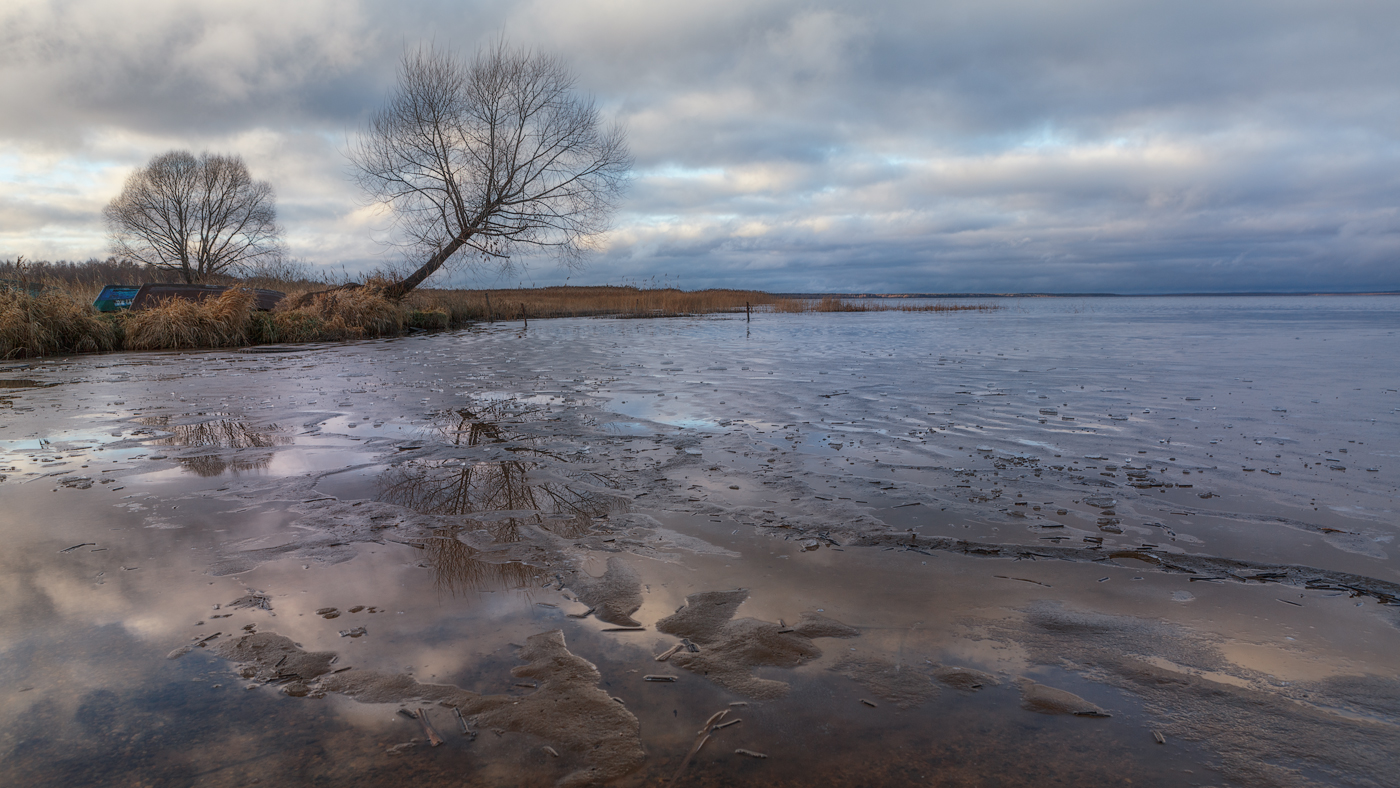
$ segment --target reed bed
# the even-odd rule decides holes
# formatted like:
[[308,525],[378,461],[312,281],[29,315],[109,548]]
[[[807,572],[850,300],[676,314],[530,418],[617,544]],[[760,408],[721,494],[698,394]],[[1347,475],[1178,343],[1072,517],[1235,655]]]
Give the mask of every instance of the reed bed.
[[198,302],[172,299],[145,311],[102,315],[89,305],[102,287],[97,281],[79,278],[44,277],[41,281],[24,280],[0,288],[0,359],[128,349],[135,350],[217,348],[258,344],[348,340],[401,335],[407,331],[448,329],[476,322],[530,318],[605,316],[636,318],[693,315],[751,310],[781,313],[899,311],[908,312],[987,312],[1002,308],[994,305],[942,302],[927,304],[900,303],[897,299],[785,298],[754,290],[716,289],[688,292],[666,287],[602,286],[482,290],[417,290],[398,303],[382,296],[383,280],[332,288],[300,278],[292,281],[258,280],[255,285],[283,290],[289,295],[273,312],[253,312],[253,294],[245,287],[232,288],[219,297]]
[[0,358],[6,359],[36,357],[64,353],[96,352],[115,349],[120,345],[120,327],[115,320],[103,319],[86,302],[64,290],[48,288],[34,295],[23,289],[0,289]]
[[781,298],[774,303],[771,311],[783,313],[844,312],[990,312],[1002,309],[1000,305],[939,302],[931,304],[920,304],[900,303],[898,299],[851,299],[834,296],[826,296],[819,299],[797,298]]
[[778,300],[775,296],[760,291],[720,289],[685,291],[674,288],[640,288],[632,286],[559,286],[542,288],[487,290],[428,290],[411,292],[406,303],[447,313],[452,324],[475,321],[521,319],[522,315],[534,318],[599,316],[641,317],[664,317],[742,311],[748,306],[767,307]]
[[[254,317],[255,337],[260,343],[283,342],[334,341],[399,335],[408,326],[414,325],[413,314],[422,312],[395,303],[384,297],[380,287],[370,285],[352,288],[342,288],[287,297],[272,313],[260,313]],[[432,321],[434,327],[446,327],[444,318],[417,314],[417,323]]]
[[183,349],[235,347],[249,344],[249,333],[254,296],[251,291],[241,287],[228,290],[219,296],[198,302],[172,298],[163,301],[158,306],[140,311],[123,313],[121,319],[125,327],[124,349],[133,350]]

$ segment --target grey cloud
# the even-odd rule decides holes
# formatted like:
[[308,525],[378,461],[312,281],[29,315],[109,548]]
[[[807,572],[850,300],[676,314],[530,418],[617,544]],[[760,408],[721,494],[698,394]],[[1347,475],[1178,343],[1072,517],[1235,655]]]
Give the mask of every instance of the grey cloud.
[[4,197],[0,198],[0,233],[10,234],[35,232],[45,228],[82,220],[87,218],[84,212],[68,208],[38,204],[31,201]]
[[0,18],[0,98],[10,110],[0,129],[10,135],[80,132],[84,124],[113,125],[148,132],[225,132],[264,122],[295,119],[304,107],[347,109],[333,98],[347,77],[363,84],[365,75],[353,73],[363,50],[375,48],[375,33],[361,25],[354,3],[317,2],[243,4],[146,0],[119,3],[79,0],[67,3],[35,3],[13,7]]
[[[1400,289],[1396,206],[1400,206],[1400,59],[1389,38],[1400,25],[1400,6],[1356,0],[1327,3],[962,0],[951,2],[588,2],[310,2],[241,6],[226,3],[74,0],[0,11],[0,102],[11,109],[0,122],[0,151],[58,147],[92,168],[131,167],[166,146],[236,150],[277,187],[293,251],[319,262],[370,266],[396,257],[347,184],[341,143],[393,83],[395,62],[405,48],[428,42],[469,50],[502,31],[513,40],[562,54],[579,73],[579,85],[628,125],[639,176],[603,253],[574,282],[684,272],[686,285],[740,285],[792,290],[963,290]],[[86,237],[101,245],[98,210],[111,195],[92,194],[88,211],[35,192],[38,205],[0,235],[4,244],[39,243],[35,222],[76,249]],[[547,260],[535,264],[536,282],[563,280]],[[18,206],[24,185],[11,183],[0,194]]]

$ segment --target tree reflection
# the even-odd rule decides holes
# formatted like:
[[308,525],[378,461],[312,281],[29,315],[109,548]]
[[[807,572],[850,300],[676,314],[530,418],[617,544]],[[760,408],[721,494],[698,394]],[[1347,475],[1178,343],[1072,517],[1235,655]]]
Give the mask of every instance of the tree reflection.
[[[140,424],[156,427],[169,434],[150,442],[156,446],[179,447],[204,447],[234,450],[274,447],[291,444],[291,438],[275,434],[276,424],[258,430],[244,422],[228,419],[214,420],[191,424],[170,424],[171,416],[140,418]],[[186,469],[202,477],[213,477],[230,471],[237,472],[260,470],[270,466],[272,455],[249,457],[209,454],[200,456],[177,458]]]
[[[548,526],[546,520],[558,520],[561,515],[566,519],[587,521],[627,509],[626,500],[608,491],[593,489],[583,484],[557,481],[532,482],[529,475],[534,463],[510,460],[486,462],[434,461],[413,461],[394,466],[381,474],[378,499],[428,514],[445,515],[468,515],[485,512],[506,512],[528,510],[533,521]],[[608,480],[600,474],[590,474],[596,481],[606,484]]]
[[[538,437],[516,428],[526,423],[542,421],[549,416],[549,410],[542,406],[532,405],[509,399],[497,399],[475,403],[470,407],[457,408],[439,413],[431,430],[454,445],[475,446],[485,444],[513,442],[528,444],[538,442]],[[520,450],[541,454],[549,454],[534,447],[526,446]]]
[[272,458],[269,454],[257,457],[238,457],[226,458],[219,455],[202,455],[195,457],[178,458],[183,467],[201,477],[215,477],[227,472],[242,472],[266,469],[271,463]]
[[154,445],[177,447],[210,447],[230,449],[267,448],[290,444],[291,438],[274,434],[278,426],[274,424],[260,430],[252,427],[244,422],[227,419],[216,420],[190,424],[169,424],[171,416],[141,418],[138,423],[157,427],[171,435],[154,440]]
[[[546,479],[532,478],[540,463],[523,460],[474,461],[456,459],[407,461],[380,474],[377,499],[427,514],[464,517],[464,523],[437,532],[425,545],[440,590],[455,594],[465,590],[521,587],[529,582],[539,570],[519,562],[491,563],[480,560],[479,551],[455,538],[465,529],[484,530],[498,543],[523,541],[525,527],[536,527],[567,538],[582,536],[591,529],[594,519],[627,511],[628,500],[608,489],[617,485],[604,474],[561,475],[552,469]],[[563,462],[562,457],[533,445],[539,438],[510,427],[548,415],[544,408],[521,407],[517,402],[502,400],[443,413],[432,430],[458,447],[512,442],[514,451]]]
[[[627,499],[594,485],[610,488],[617,485],[604,474],[590,473],[570,481],[530,479],[530,472],[538,464],[522,460],[474,462],[463,460],[411,461],[394,466],[380,476],[378,499],[428,514],[465,515],[486,512],[530,511],[530,519],[550,530],[563,533],[573,528],[587,529],[592,519],[627,510]],[[461,408],[441,414],[433,430],[455,445],[464,446],[511,442],[515,451],[563,461],[555,454],[531,445],[539,439],[510,427],[548,415],[544,408],[525,406],[510,400],[495,400],[470,408]],[[507,537],[497,541],[515,541]]]
[[425,550],[434,572],[435,585],[439,593],[447,593],[453,596],[470,591],[508,590],[526,587],[540,571],[520,561],[490,562],[480,559],[481,551],[456,539],[457,535],[464,529],[460,526],[434,531],[434,536],[426,541]]

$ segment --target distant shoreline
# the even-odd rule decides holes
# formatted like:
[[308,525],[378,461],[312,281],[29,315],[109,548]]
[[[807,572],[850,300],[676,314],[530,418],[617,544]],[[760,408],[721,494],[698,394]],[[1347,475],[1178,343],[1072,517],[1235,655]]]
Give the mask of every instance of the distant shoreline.
[[1170,297],[1228,297],[1333,296],[1400,296],[1400,291],[1355,291],[1337,292],[1302,291],[1298,292],[1200,292],[1129,294],[1107,293],[993,293],[989,292],[949,293],[799,293],[771,292],[772,296],[780,298],[815,299],[822,298],[882,299],[936,299],[959,298],[1143,298]]

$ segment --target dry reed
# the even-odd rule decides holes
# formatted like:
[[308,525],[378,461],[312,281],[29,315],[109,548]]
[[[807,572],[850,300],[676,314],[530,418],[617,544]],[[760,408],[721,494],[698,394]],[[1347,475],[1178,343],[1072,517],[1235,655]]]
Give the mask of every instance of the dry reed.
[[103,319],[87,304],[65,291],[51,288],[34,295],[22,290],[0,289],[0,358],[33,357],[66,353],[95,352],[114,349],[118,345],[119,331],[115,321]]
[[335,341],[400,335],[406,330],[440,330],[480,321],[583,316],[660,317],[756,310],[784,313],[885,311],[930,312],[995,311],[1002,306],[945,302],[910,304],[895,299],[783,298],[759,291],[716,289],[688,292],[666,287],[602,286],[488,290],[417,290],[398,303],[382,296],[383,280],[317,291],[303,279],[288,282],[258,281],[289,294],[273,313],[252,311],[253,297],[246,287],[231,288],[219,297],[199,302],[171,299],[150,310],[101,316],[86,304],[102,289],[92,280],[42,277],[43,291],[33,294],[20,287],[0,291],[0,357],[9,358],[110,350],[187,349],[243,346],[248,344]]
[[188,349],[243,346],[249,343],[250,318],[254,297],[251,291],[241,286],[224,292],[216,298],[195,301],[173,298],[163,300],[155,307],[123,314],[126,332],[124,347],[129,350]]
[[660,317],[742,311],[748,305],[755,307],[770,305],[778,299],[760,291],[716,289],[687,292],[672,288],[640,288],[632,286],[559,286],[541,288],[490,290],[425,290],[411,293],[406,302],[424,308],[445,312],[453,325],[471,321],[521,319],[522,313],[532,318],[597,316]]
[[771,311],[783,313],[878,312],[890,311],[909,312],[964,312],[968,311],[985,312],[997,311],[1004,308],[998,305],[937,302],[930,304],[918,304],[900,303],[898,299],[849,299],[836,296],[825,296],[819,299],[799,298],[789,298],[777,299]]
[[301,299],[288,298],[270,316],[259,320],[258,340],[266,342],[332,341],[396,335],[402,332],[407,321],[406,309],[384,297],[376,285],[351,288],[342,288],[311,294]]

